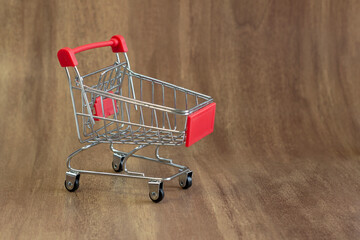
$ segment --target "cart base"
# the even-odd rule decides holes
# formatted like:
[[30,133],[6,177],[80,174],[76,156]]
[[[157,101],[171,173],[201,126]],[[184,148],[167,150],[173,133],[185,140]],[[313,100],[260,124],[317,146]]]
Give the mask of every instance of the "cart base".
[[[112,167],[115,172],[125,172],[123,173],[114,173],[94,171],[85,170],[72,168],[70,164],[73,157],[83,151],[99,144],[99,142],[94,142],[75,151],[67,157],[67,166],[69,170],[66,173],[65,187],[68,191],[73,192],[77,190],[79,186],[80,174],[88,174],[112,176],[142,179],[148,180],[149,190],[149,196],[152,201],[156,203],[161,201],[164,197],[163,182],[172,180],[177,177],[179,177],[179,184],[184,190],[192,186],[192,171],[188,167],[173,163],[171,159],[163,158],[159,156],[159,146],[156,147],[155,154],[155,158],[153,158],[134,154],[139,150],[150,145],[139,145],[129,152],[123,152],[115,149],[112,143],[110,143],[110,150],[114,153],[113,158]],[[175,174],[165,178],[146,176],[145,173],[129,171],[126,166],[127,161],[130,157],[134,157],[159,163],[171,166],[179,169],[179,172]]]

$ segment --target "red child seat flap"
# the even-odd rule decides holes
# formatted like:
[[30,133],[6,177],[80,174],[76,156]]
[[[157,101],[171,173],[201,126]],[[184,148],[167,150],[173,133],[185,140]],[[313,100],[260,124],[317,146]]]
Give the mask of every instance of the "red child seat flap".
[[215,117],[216,103],[212,103],[204,107],[189,115],[187,119],[186,136],[186,147],[190,146],[204,137],[208,135],[213,132],[214,124]]
[[[103,98],[103,104],[102,103],[101,105],[101,97],[97,97],[95,100],[94,109],[95,109],[94,119],[95,121],[99,121],[102,120],[95,117],[95,116],[102,117],[103,117],[103,110],[105,115],[104,117],[107,117],[114,114],[114,107],[117,113],[118,111],[118,110],[116,106],[116,100],[114,100],[110,98]],[[111,91],[109,91],[109,93],[114,93]],[[103,109],[102,110],[102,105],[105,108]]]

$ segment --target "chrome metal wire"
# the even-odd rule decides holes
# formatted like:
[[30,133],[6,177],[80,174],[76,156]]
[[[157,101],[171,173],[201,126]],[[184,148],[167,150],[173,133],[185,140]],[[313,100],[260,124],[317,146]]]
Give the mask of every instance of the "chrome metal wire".
[[[69,68],[65,68],[68,77],[77,131],[80,142],[101,142],[144,145],[180,145],[184,144],[185,138],[187,116],[202,107],[212,102],[212,98],[208,96],[153,78],[136,73],[131,70],[127,55],[124,53],[122,62],[119,54],[116,54],[116,59],[114,64],[84,75],[81,75],[77,67],[74,67],[74,73],[71,74]],[[108,117],[105,113],[105,99],[111,99],[113,114]],[[100,100],[102,116],[96,116],[94,110],[94,105],[96,100]]]

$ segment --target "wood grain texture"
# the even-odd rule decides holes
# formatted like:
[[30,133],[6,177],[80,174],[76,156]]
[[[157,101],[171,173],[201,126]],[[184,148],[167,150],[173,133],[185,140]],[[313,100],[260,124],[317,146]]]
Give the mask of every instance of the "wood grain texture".
[[[184,239],[357,239],[360,233],[360,97],[360,67],[360,3],[356,1],[291,1],[231,0],[219,1],[112,1],[9,1],[1,0],[0,27],[0,164],[0,239],[7,239]],[[149,201],[146,181],[82,175],[79,190],[75,193],[66,192],[63,185],[66,170],[65,161],[68,154],[80,147],[76,135],[66,77],[56,58],[56,51],[64,46],[74,47],[87,43],[106,40],[116,33],[126,37],[132,68],[138,72],[171,82],[213,96],[217,104],[217,113],[214,133],[190,148],[165,148],[162,154],[192,168],[194,175],[193,187],[187,191],[180,190],[176,181],[165,185],[165,199],[159,205]],[[82,154],[77,164],[90,169],[111,170],[111,153],[104,144]],[[164,168],[155,168],[150,164],[130,160],[133,166],[159,175]],[[105,57],[93,54],[89,64],[101,63]]]

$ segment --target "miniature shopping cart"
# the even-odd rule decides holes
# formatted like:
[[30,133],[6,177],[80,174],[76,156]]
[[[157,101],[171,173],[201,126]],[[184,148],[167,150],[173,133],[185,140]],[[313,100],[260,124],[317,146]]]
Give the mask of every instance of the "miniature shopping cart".
[[[159,146],[180,146],[184,144],[188,147],[213,131],[216,105],[211,97],[149,77],[133,72],[130,68],[130,64],[126,53],[128,50],[124,38],[118,34],[107,41],[84,45],[76,48],[62,48],[57,55],[61,66],[65,68],[70,88],[70,94],[74,112],[77,134],[81,143],[86,143],[87,145],[70,154],[67,160],[67,168],[65,186],[68,191],[72,192],[78,190],[80,174],[94,174],[143,179],[147,180],[149,185],[149,195],[152,201],[159,202],[164,198],[163,183],[178,177],[180,185],[184,190],[192,186],[192,171],[185,166],[173,163],[171,159],[164,158],[159,156]],[[83,170],[72,168],[70,164],[72,158],[79,153],[101,143],[109,143],[113,155],[112,168],[116,173]],[[87,74],[81,75],[77,67],[78,63],[75,54],[86,50],[109,46],[115,54],[115,62],[111,65]],[[131,171],[127,169],[126,164],[129,157],[139,158],[176,167],[179,171],[170,177],[152,177],[140,172]],[[140,150],[150,145],[155,145],[155,157],[150,157],[134,154]],[[132,144],[136,147],[128,153],[114,148],[115,144]]]

